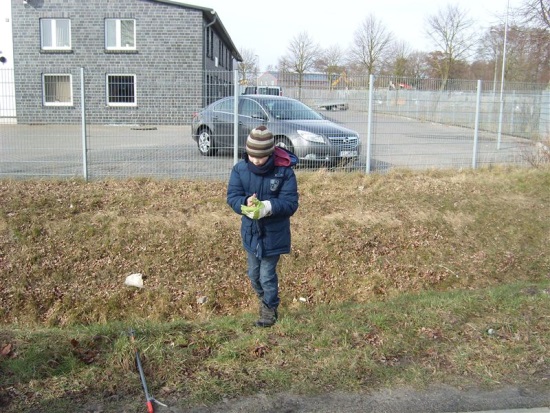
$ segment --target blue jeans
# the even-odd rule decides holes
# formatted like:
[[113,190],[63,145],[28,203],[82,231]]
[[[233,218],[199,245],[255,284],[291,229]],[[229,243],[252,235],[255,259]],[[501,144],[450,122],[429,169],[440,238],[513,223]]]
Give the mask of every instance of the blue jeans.
[[276,270],[280,255],[260,258],[257,258],[254,254],[248,253],[248,276],[251,282],[252,286],[259,298],[263,301],[265,305],[272,309],[276,309],[278,306],[280,301],[278,293],[278,278]]

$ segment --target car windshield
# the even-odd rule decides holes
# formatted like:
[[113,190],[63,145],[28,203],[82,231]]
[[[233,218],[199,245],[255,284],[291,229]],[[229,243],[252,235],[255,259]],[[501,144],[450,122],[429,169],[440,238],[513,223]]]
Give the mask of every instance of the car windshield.
[[263,105],[274,118],[282,120],[323,120],[322,116],[304,104],[298,101],[273,99],[274,100],[268,100],[262,101]]

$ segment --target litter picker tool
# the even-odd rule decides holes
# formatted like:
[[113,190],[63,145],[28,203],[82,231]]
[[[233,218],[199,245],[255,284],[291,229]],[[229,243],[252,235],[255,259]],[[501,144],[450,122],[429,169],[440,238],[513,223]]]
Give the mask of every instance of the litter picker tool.
[[150,413],[154,413],[154,403],[158,404],[164,407],[168,406],[160,402],[150,395],[148,389],[145,377],[140,358],[139,351],[135,342],[135,331],[132,329],[130,329],[129,333],[132,344],[134,344],[135,352],[136,363],[140,377],[145,396],[146,400],[147,412]]

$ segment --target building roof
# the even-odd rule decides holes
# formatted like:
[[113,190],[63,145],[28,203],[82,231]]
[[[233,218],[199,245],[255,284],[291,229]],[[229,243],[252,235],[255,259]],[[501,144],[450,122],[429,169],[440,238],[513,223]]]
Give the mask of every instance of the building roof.
[[228,45],[233,55],[237,61],[242,62],[243,59],[224,26],[221,19],[217,13],[214,9],[205,7],[197,6],[192,4],[184,3],[178,0],[152,0],[154,1],[182,7],[189,8],[202,11],[203,17],[207,23],[207,25],[213,25],[215,30],[223,41]]
[[[317,72],[304,72],[302,75],[302,80],[310,82],[326,82],[328,78],[327,73]],[[272,77],[278,79],[281,75],[284,77],[296,77],[298,74],[295,72],[290,71],[286,72],[270,71],[265,71],[260,77]]]

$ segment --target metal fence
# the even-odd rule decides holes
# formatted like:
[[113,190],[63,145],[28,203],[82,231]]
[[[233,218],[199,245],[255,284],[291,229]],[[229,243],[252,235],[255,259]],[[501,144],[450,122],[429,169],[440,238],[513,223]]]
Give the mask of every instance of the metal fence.
[[[277,80],[284,96],[298,99],[331,120],[358,132],[361,140],[361,153],[355,161],[332,168],[345,171],[381,172],[396,168],[426,169],[431,168],[473,168],[500,164],[531,165],[536,162],[547,160],[550,123],[550,92],[546,85],[461,81],[443,83],[438,79],[425,80],[371,76],[340,79],[323,75],[299,78],[280,73]],[[237,156],[232,147],[222,148],[216,156],[201,156],[192,137],[191,124],[192,114],[208,103],[229,94],[239,95],[243,86],[237,86],[237,72],[222,76],[218,73],[155,73],[157,79],[168,78],[169,82],[155,81],[154,93],[150,89],[151,77],[143,82],[136,76],[137,105],[133,106],[109,107],[103,102],[105,112],[113,116],[99,118],[92,113],[98,94],[88,93],[92,68],[72,72],[73,93],[78,92],[69,106],[45,107],[39,93],[35,94],[36,121],[20,122],[15,103],[17,96],[11,71],[0,68],[0,178],[35,178],[40,177],[100,179],[133,177],[226,179]],[[184,83],[208,79],[208,86],[202,88],[204,96],[191,96],[175,93],[175,83]],[[75,122],[59,123],[54,115],[71,110]],[[121,113],[132,112],[131,123]],[[66,73],[55,69],[51,73]]]

